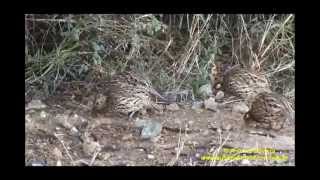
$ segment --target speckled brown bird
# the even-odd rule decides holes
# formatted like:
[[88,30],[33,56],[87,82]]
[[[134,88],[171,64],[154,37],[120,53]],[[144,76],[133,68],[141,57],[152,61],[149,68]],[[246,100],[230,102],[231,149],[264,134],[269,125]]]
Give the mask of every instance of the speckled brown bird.
[[165,100],[153,87],[150,80],[145,76],[139,73],[131,71],[126,71],[113,76],[109,83],[108,92],[108,105],[111,110],[119,113],[129,115],[130,118],[137,112],[142,110],[155,108],[154,107],[155,104],[153,96],[158,97],[161,99]]
[[224,74],[223,83],[223,87],[226,92],[231,94],[232,95],[242,98],[243,100],[252,101],[253,98],[258,94],[262,92],[271,92],[269,83],[265,75],[264,75],[238,66],[231,69]]
[[252,103],[251,107],[248,113],[246,114],[245,119],[246,123],[251,127],[253,127],[265,129],[270,130],[270,129],[275,130],[279,130],[284,127],[283,126],[286,121],[291,119],[292,118],[289,105],[284,97],[276,93],[264,92],[257,94]]

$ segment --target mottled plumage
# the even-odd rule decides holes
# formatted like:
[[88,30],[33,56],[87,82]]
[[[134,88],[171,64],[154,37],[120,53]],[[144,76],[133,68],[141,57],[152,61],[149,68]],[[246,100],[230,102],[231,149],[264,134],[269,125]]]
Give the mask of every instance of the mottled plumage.
[[283,126],[285,122],[286,121],[291,119],[290,109],[286,100],[284,97],[275,93],[264,92],[259,94],[254,98],[251,107],[245,118],[246,123],[250,126],[260,128],[267,129],[280,130]]
[[271,92],[269,83],[267,79],[264,75],[238,67],[237,67],[225,73],[223,81],[223,86],[226,92],[227,92],[233,95],[241,98],[245,100],[251,101],[256,95],[262,92]]
[[118,112],[124,114],[129,114],[132,116],[135,112],[153,107],[154,102],[152,96],[153,95],[157,96],[161,98],[163,97],[153,88],[150,80],[146,77],[138,73],[132,72],[124,72],[113,76],[109,83],[108,92],[108,98],[109,106],[114,112]]

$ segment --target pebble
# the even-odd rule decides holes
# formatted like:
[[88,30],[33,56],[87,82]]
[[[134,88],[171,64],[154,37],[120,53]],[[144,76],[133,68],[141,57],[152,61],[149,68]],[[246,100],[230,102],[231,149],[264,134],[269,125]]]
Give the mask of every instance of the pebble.
[[215,98],[217,99],[215,100],[221,100],[224,96],[224,92],[222,91],[218,91],[216,94]]
[[91,155],[92,156],[96,151],[100,151],[101,149],[101,147],[99,143],[97,142],[91,141],[87,141],[89,142],[84,142],[83,145],[83,150],[87,155]]
[[244,158],[241,162],[242,165],[251,165],[251,162],[249,160],[245,159]]
[[167,110],[172,111],[178,111],[180,109],[178,105],[175,103],[173,103],[169,105],[166,107]]
[[154,159],[156,157],[154,155],[150,154],[148,154],[147,157],[149,159]]
[[221,87],[221,84],[219,84],[221,83],[217,84],[215,88],[218,89],[222,88]]
[[204,104],[205,108],[210,110],[217,111],[218,105],[218,104],[213,97],[210,97],[210,98],[204,101]]
[[193,103],[191,108],[195,110],[200,109],[203,107],[204,103],[203,101],[197,101],[193,102]]
[[162,128],[162,124],[158,122],[154,121],[149,121],[143,128],[141,132],[141,135],[140,135],[142,139],[148,139],[156,137],[161,134]]
[[45,118],[49,115],[44,111],[41,111],[40,116],[43,120]]
[[62,163],[59,159],[56,164],[56,166],[62,166]]
[[241,102],[240,103],[234,104],[233,109],[232,107],[232,111],[239,113],[243,113],[243,114],[248,112],[249,110],[249,108],[245,103]]

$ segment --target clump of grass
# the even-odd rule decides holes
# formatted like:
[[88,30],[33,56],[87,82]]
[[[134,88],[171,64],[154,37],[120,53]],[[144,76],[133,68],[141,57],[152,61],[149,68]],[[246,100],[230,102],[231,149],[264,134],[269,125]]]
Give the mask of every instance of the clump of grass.
[[247,15],[203,14],[174,14],[170,15],[156,14],[144,14],[116,15],[112,14],[58,15],[37,15],[29,14],[24,17],[26,22],[25,33],[25,79],[27,87],[36,86],[48,90],[48,95],[52,95],[62,82],[71,81],[85,81],[87,76],[98,67],[106,78],[116,73],[128,69],[135,69],[146,72],[153,82],[155,87],[162,91],[174,91],[193,90],[195,96],[202,85],[210,82],[210,68],[215,61],[224,61],[231,65],[240,64],[247,67],[262,70],[267,74],[272,84],[272,89],[294,100],[294,82],[295,64],[294,55],[295,51],[294,28],[294,15],[258,14]]

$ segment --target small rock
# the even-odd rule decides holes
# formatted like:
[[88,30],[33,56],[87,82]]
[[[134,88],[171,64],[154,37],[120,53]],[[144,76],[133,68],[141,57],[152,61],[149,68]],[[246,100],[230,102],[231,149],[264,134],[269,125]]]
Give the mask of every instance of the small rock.
[[43,109],[47,107],[41,100],[33,100],[27,105],[26,110],[33,109]]
[[48,115],[49,114],[44,111],[41,111],[40,116],[42,119],[45,119]]
[[73,115],[68,115],[67,121],[71,124],[69,125],[76,126],[83,124],[84,121],[85,123],[86,119],[81,116],[79,116],[79,115],[75,113],[70,113]]
[[221,84],[219,82],[215,87],[216,89],[220,89],[221,88]]
[[216,94],[215,98],[217,99],[215,100],[221,100],[224,96],[224,92],[222,91],[218,91]]
[[173,103],[167,106],[167,110],[172,111],[178,111],[180,109],[178,105],[175,103]]
[[142,148],[139,148],[138,151],[143,152],[146,150]]
[[200,109],[203,107],[204,103],[203,101],[197,101],[193,102],[193,103],[191,108],[195,110]]
[[232,129],[233,127],[230,123],[224,122],[222,122],[222,123],[221,127],[223,131],[224,130],[228,131]]
[[240,103],[234,104],[232,111],[234,112],[241,113],[243,114],[248,112],[249,110],[249,108],[245,103],[241,102]]
[[249,160],[245,159],[244,158],[241,162],[242,165],[247,165],[247,166],[251,165],[251,162]]
[[26,114],[25,117],[25,119],[27,122],[28,123],[32,121],[32,119],[30,115],[31,114]]
[[62,163],[59,159],[56,164],[56,166],[62,166]]
[[101,147],[99,143],[97,142],[91,141],[87,141],[89,142],[84,142],[83,145],[83,150],[85,154],[92,156],[96,151],[100,151],[101,149]]
[[77,134],[79,132],[77,128],[73,126],[71,129],[71,131],[73,134]]
[[128,135],[124,135],[122,138],[123,141],[129,140],[133,138],[133,135],[131,134],[126,134]]
[[155,158],[154,155],[150,154],[148,154],[147,157],[149,159],[154,159]]
[[156,137],[161,133],[162,129],[162,124],[158,122],[154,121],[149,121],[143,128],[141,132],[141,138],[144,139],[148,139]]
[[103,161],[104,160],[108,160],[111,156],[111,154],[106,152],[107,153],[103,153],[102,156]]
[[212,89],[212,87],[210,83],[203,85],[199,88],[199,93],[201,96],[201,97],[205,98],[209,97],[213,94]]
[[210,98],[204,101],[204,104],[205,108],[210,110],[217,111],[218,104],[213,97],[210,97]]

